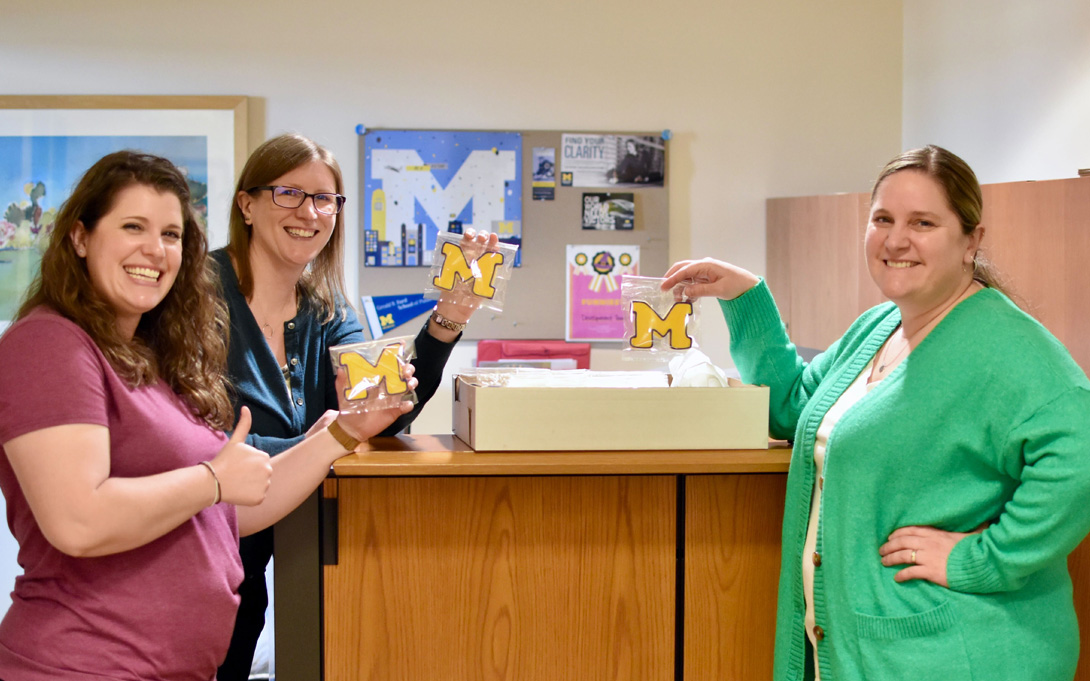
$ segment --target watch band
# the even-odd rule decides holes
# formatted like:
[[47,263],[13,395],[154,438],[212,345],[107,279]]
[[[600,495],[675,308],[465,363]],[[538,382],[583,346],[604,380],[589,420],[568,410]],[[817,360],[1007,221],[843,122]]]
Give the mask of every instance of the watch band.
[[461,333],[466,327],[467,323],[463,322],[456,322],[443,316],[435,309],[432,314],[432,320],[440,326],[456,333]]
[[354,452],[361,442],[348,434],[338,422],[335,418],[327,427],[328,432],[349,452]]

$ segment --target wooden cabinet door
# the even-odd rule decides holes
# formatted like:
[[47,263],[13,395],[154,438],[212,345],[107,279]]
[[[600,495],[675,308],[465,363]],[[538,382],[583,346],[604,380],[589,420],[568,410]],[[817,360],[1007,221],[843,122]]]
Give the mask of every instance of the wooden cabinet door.
[[749,681],[772,678],[772,669],[778,580],[780,568],[780,543],[786,482],[786,474],[686,476],[684,635],[684,678],[688,681]]
[[338,481],[338,564],[324,568],[325,678],[331,681],[418,681],[422,679],[456,679],[460,681],[554,681],[558,679],[668,681],[674,678],[676,551],[676,476],[547,477],[401,478],[343,478]]
[[865,267],[863,252],[863,239],[869,208],[869,196],[865,194],[839,194],[827,196],[769,199],[766,204],[767,218],[767,264],[765,277],[794,343],[807,348],[824,349],[841,335],[862,311],[883,300]]

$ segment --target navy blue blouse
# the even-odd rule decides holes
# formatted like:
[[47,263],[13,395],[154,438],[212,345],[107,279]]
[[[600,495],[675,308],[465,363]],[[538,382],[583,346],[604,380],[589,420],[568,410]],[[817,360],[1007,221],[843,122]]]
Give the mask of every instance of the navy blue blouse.
[[[303,300],[296,316],[284,323],[284,338],[291,393],[289,398],[281,368],[239,289],[238,280],[225,248],[210,254],[218,273],[230,315],[230,333],[228,353],[228,375],[233,387],[231,396],[237,418],[242,406],[249,407],[253,420],[247,443],[274,456],[301,441],[307,430],[329,409],[338,409],[334,371],[328,349],[336,345],[367,340],[354,312],[347,308],[343,320],[339,314],[324,324],[313,306]],[[416,392],[418,402],[413,411],[401,417],[382,434],[396,434],[412,421],[435,392],[443,376],[443,370],[456,341],[447,344],[429,335],[426,324],[416,337],[415,375],[419,382]]]

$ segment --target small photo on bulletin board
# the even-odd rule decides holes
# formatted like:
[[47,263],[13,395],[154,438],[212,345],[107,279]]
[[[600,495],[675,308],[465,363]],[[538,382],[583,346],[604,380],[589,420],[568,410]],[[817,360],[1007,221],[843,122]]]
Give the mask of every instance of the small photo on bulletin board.
[[627,187],[652,186],[663,187],[665,179],[665,142],[661,137],[633,135],[564,134],[562,140],[561,174],[570,174],[570,185],[577,187]]
[[630,230],[634,228],[635,220],[635,206],[634,193],[583,193],[582,229],[587,230]]

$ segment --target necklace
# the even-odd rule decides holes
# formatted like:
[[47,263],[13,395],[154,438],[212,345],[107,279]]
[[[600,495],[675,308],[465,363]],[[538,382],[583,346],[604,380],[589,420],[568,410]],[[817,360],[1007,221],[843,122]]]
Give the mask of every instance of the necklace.
[[892,357],[887,357],[888,352],[893,340],[893,334],[882,348],[880,355],[877,359],[877,374],[884,374],[886,370],[896,365],[898,361],[910,351],[912,342],[926,334],[943,315],[941,315],[929,321],[920,328],[908,336],[904,336],[904,329],[903,325],[899,326],[904,340],[904,346],[898,350],[896,354]]
[[903,347],[891,358],[885,357],[890,345],[888,342],[882,349],[882,355],[879,359],[878,373],[884,373],[887,367],[893,364],[901,358],[907,352],[910,347],[909,339],[906,339]]
[[971,281],[969,286],[959,295],[947,304],[910,336],[904,336],[904,325],[899,326],[905,342],[903,347],[891,358],[886,356],[893,339],[892,335],[884,346],[876,359],[878,365],[876,374],[882,374],[904,356],[910,350],[912,341],[928,332],[938,324],[953,307],[974,292]]
[[297,299],[293,297],[289,305],[284,305],[277,313],[266,316],[261,315],[270,321],[261,321],[253,306],[252,301],[248,301],[250,305],[251,312],[263,335],[269,340],[273,340],[276,331],[272,325],[272,320],[281,320],[280,325],[297,314],[298,306]]

